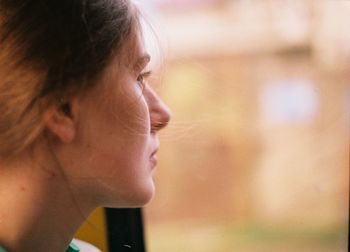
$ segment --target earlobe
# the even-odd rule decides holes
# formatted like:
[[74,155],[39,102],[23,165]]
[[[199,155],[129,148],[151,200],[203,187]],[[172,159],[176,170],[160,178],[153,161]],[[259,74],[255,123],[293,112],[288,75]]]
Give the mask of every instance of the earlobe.
[[65,104],[60,106],[56,106],[49,111],[45,117],[46,117],[46,123],[48,131],[56,138],[60,140],[63,143],[69,143],[74,139],[75,133],[75,126],[74,119],[72,115],[71,105],[69,103],[65,103]]

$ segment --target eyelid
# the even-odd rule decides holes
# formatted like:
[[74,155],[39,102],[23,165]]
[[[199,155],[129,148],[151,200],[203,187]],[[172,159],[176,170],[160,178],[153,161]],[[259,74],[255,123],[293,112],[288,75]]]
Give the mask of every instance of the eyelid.
[[150,70],[143,72],[140,74],[144,77],[142,78],[148,78],[151,74],[152,76],[152,71]]
[[145,68],[146,68],[146,67],[150,62],[150,57],[148,54],[143,57],[142,57],[138,60],[134,66],[134,68],[136,71],[140,71]]
[[147,80],[146,80],[152,73],[152,71],[145,71],[147,72],[140,73],[137,78],[137,82],[143,87],[145,86]]

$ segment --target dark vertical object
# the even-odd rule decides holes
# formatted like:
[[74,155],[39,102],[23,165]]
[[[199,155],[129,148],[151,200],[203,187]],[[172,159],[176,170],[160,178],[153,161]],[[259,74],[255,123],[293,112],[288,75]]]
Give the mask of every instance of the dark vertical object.
[[143,230],[142,211],[141,209],[118,209],[106,208],[105,211],[106,215],[107,231],[107,238],[108,242],[109,252],[145,252],[144,234]]

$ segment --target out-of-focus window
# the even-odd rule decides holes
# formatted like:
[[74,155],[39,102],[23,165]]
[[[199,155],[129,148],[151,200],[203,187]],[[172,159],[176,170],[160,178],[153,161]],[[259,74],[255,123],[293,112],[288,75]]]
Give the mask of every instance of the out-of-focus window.
[[163,49],[162,56],[166,58],[160,80],[154,80],[158,91],[174,113],[170,126],[161,135],[162,146],[155,178],[157,191],[155,199],[146,209],[146,242],[150,252],[222,252],[289,251],[322,252],[347,251],[349,169],[350,31],[350,2],[345,0],[320,0],[290,1],[268,0],[191,0],[153,0],[148,3],[148,8],[156,18],[155,24]]

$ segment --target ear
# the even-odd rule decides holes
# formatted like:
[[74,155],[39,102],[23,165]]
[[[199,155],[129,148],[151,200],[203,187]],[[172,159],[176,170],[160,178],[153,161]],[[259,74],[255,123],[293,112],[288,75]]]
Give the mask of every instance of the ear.
[[73,105],[71,101],[61,102],[57,105],[55,105],[50,109],[47,112],[45,116],[46,126],[48,130],[54,137],[58,139],[63,143],[70,143],[74,139],[76,132],[76,127],[73,112]]

